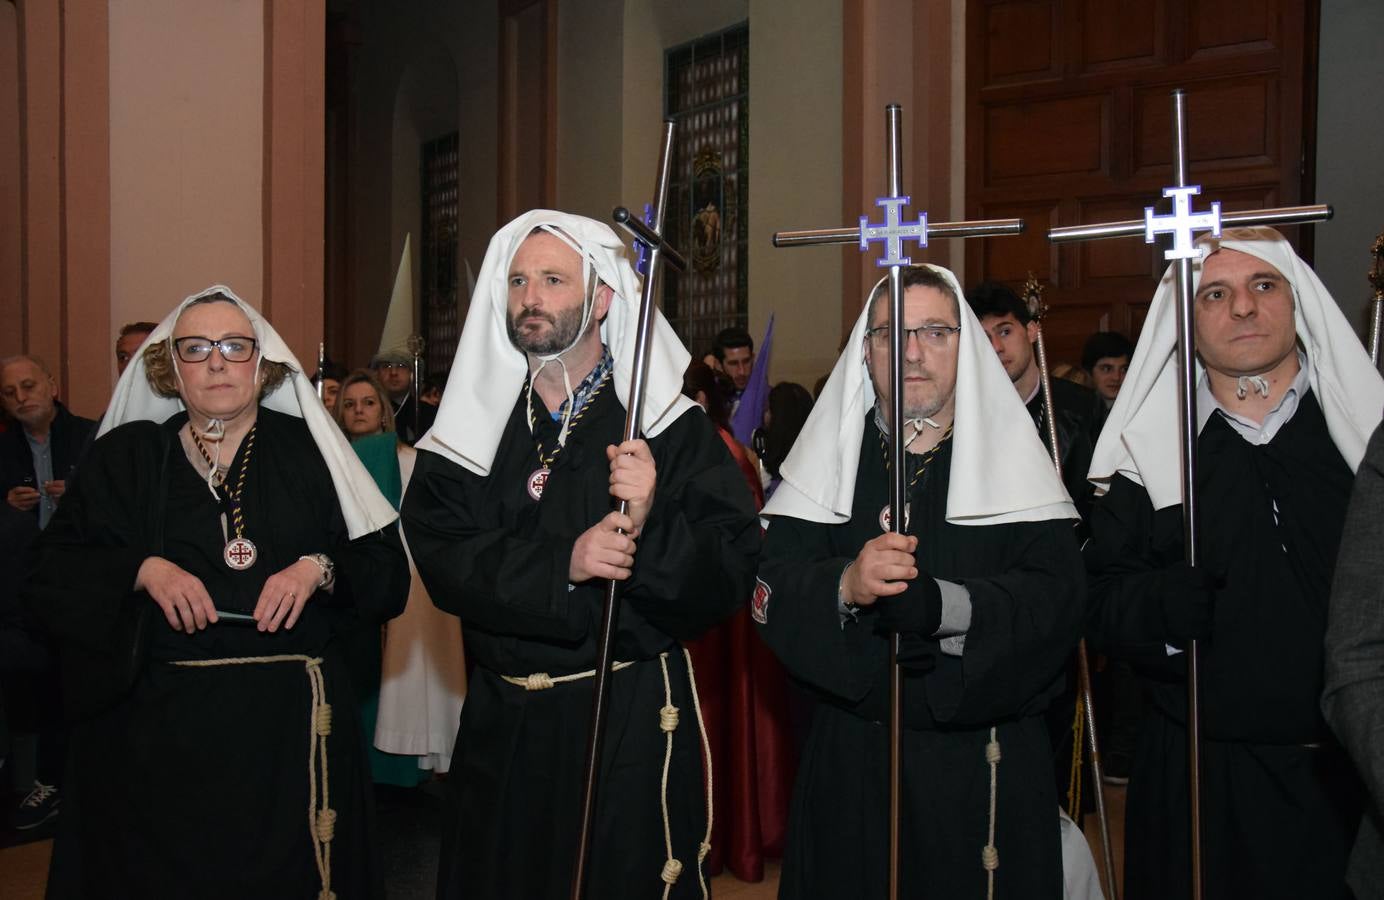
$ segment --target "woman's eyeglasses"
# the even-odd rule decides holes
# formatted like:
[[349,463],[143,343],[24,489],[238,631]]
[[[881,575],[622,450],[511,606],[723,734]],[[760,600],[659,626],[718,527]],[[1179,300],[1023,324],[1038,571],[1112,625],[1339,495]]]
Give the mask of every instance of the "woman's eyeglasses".
[[186,363],[199,363],[207,360],[215,348],[226,362],[237,363],[247,362],[253,358],[257,347],[257,340],[251,337],[239,336],[230,336],[214,341],[209,338],[200,336],[188,336],[173,340],[174,346],[180,360]]

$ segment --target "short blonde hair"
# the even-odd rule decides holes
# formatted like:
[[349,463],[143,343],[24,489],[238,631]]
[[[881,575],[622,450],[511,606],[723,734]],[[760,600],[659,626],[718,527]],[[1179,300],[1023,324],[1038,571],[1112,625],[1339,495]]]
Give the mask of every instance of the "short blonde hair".
[[[157,395],[167,398],[180,398],[181,394],[175,370],[175,362],[170,351],[169,340],[163,340],[149,344],[142,353],[146,377],[151,388]],[[260,360],[260,400],[274,391],[287,379],[291,372],[290,367],[282,363]],[[193,300],[187,307],[215,302],[235,303],[232,299],[220,292]]]
[[357,369],[341,380],[333,412],[333,416],[342,431],[348,434],[344,419],[344,402],[348,387],[360,383],[368,383],[376,395],[381,407],[381,433],[392,433],[396,431],[396,426],[392,403],[386,395],[382,385],[370,369]]

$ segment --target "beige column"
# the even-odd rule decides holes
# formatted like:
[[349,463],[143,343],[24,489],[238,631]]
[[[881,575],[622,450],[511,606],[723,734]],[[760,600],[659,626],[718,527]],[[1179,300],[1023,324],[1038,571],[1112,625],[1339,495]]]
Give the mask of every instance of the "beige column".
[[108,0],[63,0],[62,147],[62,245],[63,342],[61,350],[61,380],[74,411],[93,416],[105,408],[111,387],[113,345],[106,328],[110,306],[110,204]]
[[324,220],[325,0],[299,0],[289,3],[264,0],[264,60],[263,309],[309,373],[315,368],[318,344],[324,334]]

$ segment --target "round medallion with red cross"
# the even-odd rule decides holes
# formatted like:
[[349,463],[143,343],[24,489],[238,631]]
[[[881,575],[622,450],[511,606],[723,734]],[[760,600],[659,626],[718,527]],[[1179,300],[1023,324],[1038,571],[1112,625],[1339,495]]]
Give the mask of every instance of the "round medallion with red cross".
[[236,537],[227,543],[223,552],[224,561],[232,570],[243,571],[253,566],[257,558],[257,549],[251,541],[242,537]]
[[[879,524],[883,532],[891,532],[892,520],[891,504],[886,504],[881,510],[879,517]],[[909,525],[911,518],[911,504],[906,503],[904,507],[904,530],[906,531]]]
[[751,611],[753,619],[760,624],[767,624],[767,614],[772,591],[768,585],[761,579],[757,578],[752,597]]
[[540,502],[550,474],[550,470],[545,467],[536,470],[528,477],[527,484],[527,491],[530,497],[536,501]]

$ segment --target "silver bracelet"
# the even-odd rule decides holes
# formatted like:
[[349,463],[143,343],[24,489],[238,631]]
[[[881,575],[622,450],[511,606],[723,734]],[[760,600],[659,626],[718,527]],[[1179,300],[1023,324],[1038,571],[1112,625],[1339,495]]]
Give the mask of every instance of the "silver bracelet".
[[299,556],[299,560],[311,561],[321,569],[322,576],[316,589],[324,589],[329,587],[333,584],[335,576],[335,565],[329,557],[322,553],[316,553]]

